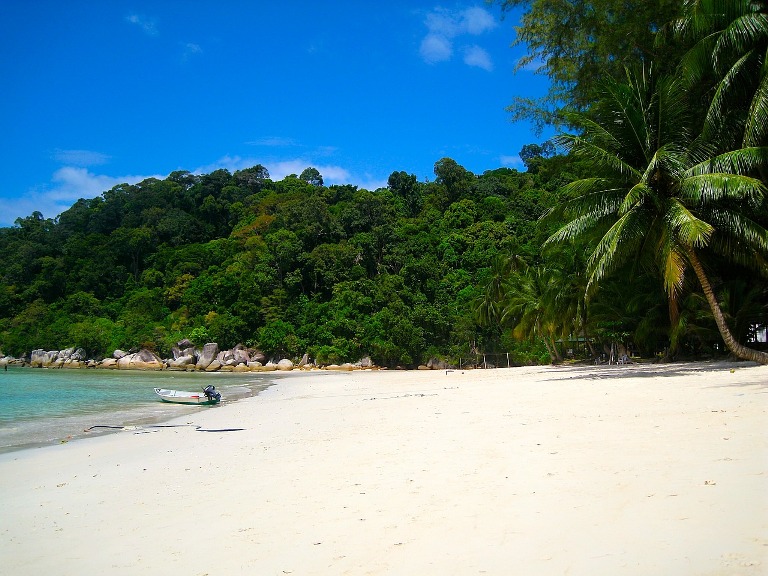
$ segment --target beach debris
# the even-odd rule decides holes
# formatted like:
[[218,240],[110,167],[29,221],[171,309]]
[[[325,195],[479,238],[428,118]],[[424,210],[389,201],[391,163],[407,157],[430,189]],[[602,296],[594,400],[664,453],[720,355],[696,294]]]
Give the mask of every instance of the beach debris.
[[374,397],[363,399],[366,400],[378,400],[395,399],[413,397],[419,397],[436,396],[439,394],[435,393],[428,394],[422,393],[415,393],[413,394],[405,394],[396,396],[384,397],[382,398]]

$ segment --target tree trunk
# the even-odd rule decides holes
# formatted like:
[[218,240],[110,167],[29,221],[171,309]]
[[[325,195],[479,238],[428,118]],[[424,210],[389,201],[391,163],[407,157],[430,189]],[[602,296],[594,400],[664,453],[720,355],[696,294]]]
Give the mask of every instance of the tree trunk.
[[738,358],[744,360],[750,360],[762,364],[768,364],[768,354],[749,348],[738,343],[732,334],[727,324],[702,265],[698,257],[693,249],[688,249],[687,255],[701,285],[705,296],[713,314],[715,321],[727,348]]
[[548,353],[550,356],[551,364],[555,364],[556,363],[555,356],[552,350],[546,337],[543,337],[542,340],[546,348]]
[[541,328],[540,324],[537,319],[536,325],[536,329],[542,340],[546,348],[549,355],[550,355],[551,363],[554,364],[556,363],[556,358],[555,353],[551,347],[548,340],[548,335],[544,334]]
[[586,330],[587,329],[582,329],[582,335],[584,339],[589,352],[591,358],[596,358],[598,355],[595,349],[591,339]]
[[562,362],[562,356],[560,353],[559,349],[555,340],[554,341],[554,336],[550,335],[550,340],[552,348],[553,348],[556,362],[558,363]]

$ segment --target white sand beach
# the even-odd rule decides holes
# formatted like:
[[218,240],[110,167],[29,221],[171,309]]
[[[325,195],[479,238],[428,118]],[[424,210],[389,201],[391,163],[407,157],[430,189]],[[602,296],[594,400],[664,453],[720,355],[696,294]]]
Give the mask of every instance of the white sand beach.
[[755,575],[768,573],[768,368],[726,363],[521,368],[466,371],[293,373],[257,397],[215,407],[171,423],[199,425],[207,433],[190,426],[125,430],[114,434],[0,455],[0,573],[11,575],[399,575]]

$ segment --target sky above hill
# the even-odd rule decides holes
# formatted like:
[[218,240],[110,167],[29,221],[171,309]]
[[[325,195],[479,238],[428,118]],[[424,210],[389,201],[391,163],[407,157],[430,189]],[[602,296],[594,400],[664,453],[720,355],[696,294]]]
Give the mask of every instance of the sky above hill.
[[539,96],[547,90],[547,79],[528,70],[513,71],[525,48],[511,46],[518,14],[501,15],[500,7],[478,2],[389,0],[385,2],[337,1],[153,1],[7,0],[0,5],[0,168],[0,227],[37,211],[52,219],[79,198],[93,198],[117,184],[138,182],[148,177],[163,178],[176,169],[205,174],[221,167],[233,171],[262,163],[275,181],[312,165],[320,171],[326,184],[352,184],[372,190],[385,185],[391,172],[404,170],[423,180],[434,180],[434,163],[447,156],[476,174],[501,167],[523,168],[518,155],[524,144],[543,141],[527,125],[512,123],[505,109],[514,96]]

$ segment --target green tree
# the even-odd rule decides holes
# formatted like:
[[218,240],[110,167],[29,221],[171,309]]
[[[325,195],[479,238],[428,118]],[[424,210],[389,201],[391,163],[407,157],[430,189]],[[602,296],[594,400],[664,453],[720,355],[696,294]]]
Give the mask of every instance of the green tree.
[[147,227],[131,228],[121,227],[114,231],[111,239],[111,243],[119,253],[124,254],[129,258],[131,270],[136,281],[139,278],[144,256],[152,247],[154,243],[152,231]]
[[684,15],[669,24],[660,44],[670,36],[679,41],[693,44],[680,62],[680,72],[687,85],[704,92],[709,102],[704,129],[713,138],[726,139],[729,143],[744,146],[765,145],[768,141],[768,63],[765,58],[768,47],[768,3],[764,0],[686,0]]
[[593,103],[598,79],[607,75],[621,78],[624,64],[639,61],[675,62],[673,46],[656,46],[655,33],[660,27],[681,14],[682,0],[627,0],[620,2],[613,0],[499,0],[503,12],[523,7],[524,11],[516,31],[515,45],[527,46],[528,54],[518,61],[517,70],[533,68],[536,72],[546,74],[550,81],[549,94],[543,99],[515,98],[509,109],[514,119],[534,119],[540,124],[556,122],[559,109],[565,108],[585,108]]
[[590,285],[597,283],[622,264],[633,261],[654,266],[663,282],[673,320],[677,313],[686,271],[693,268],[726,346],[737,357],[768,364],[768,354],[752,350],[737,342],[730,331],[714,292],[701,255],[712,249],[727,257],[765,272],[765,256],[768,251],[768,232],[749,216],[763,206],[767,186],[750,174],[768,164],[768,149],[751,147],[718,152],[718,144],[696,130],[700,123],[693,112],[685,85],[675,78],[659,77],[642,67],[637,73],[628,73],[625,81],[606,80],[592,116],[572,114],[569,121],[583,129],[580,135],[562,135],[560,143],[591,166],[593,177],[574,181],[563,189],[569,198],[553,212],[568,222],[547,240],[547,244],[591,236],[596,242],[587,263]]
[[488,278],[481,291],[473,303],[473,309],[477,320],[481,325],[500,326],[504,315],[504,310],[513,291],[512,278],[513,274],[519,269],[522,262],[515,257],[499,254],[492,261]]
[[388,187],[395,196],[402,199],[406,209],[406,215],[410,217],[416,216],[423,206],[423,198],[419,184],[415,175],[407,173],[403,171],[397,171],[391,173],[388,179]]
[[309,167],[304,169],[299,176],[299,179],[304,181],[314,186],[323,186],[324,183],[323,178],[319,171],[313,167]]
[[470,172],[451,158],[443,158],[434,164],[434,172],[436,176],[436,182],[444,186],[447,192],[449,200],[453,202],[462,198],[468,193],[470,186],[474,183],[476,176]]
[[265,241],[277,267],[278,275],[282,282],[284,276],[295,264],[297,259],[302,253],[302,246],[300,241],[296,235],[289,230],[282,229],[265,236]]
[[544,266],[530,266],[521,273],[515,274],[511,281],[511,286],[501,318],[502,323],[510,325],[514,336],[519,339],[536,340],[543,342],[553,364],[563,360],[556,339],[563,335],[562,321],[559,317],[555,301],[560,289],[555,274]]
[[533,174],[538,173],[542,159],[554,155],[556,151],[554,145],[551,141],[547,141],[542,144],[527,144],[522,147],[519,156],[525,165],[528,172]]
[[236,171],[232,176],[239,186],[247,188],[251,192],[256,193],[262,190],[267,184],[267,182],[270,178],[268,170],[260,164],[253,167]]

